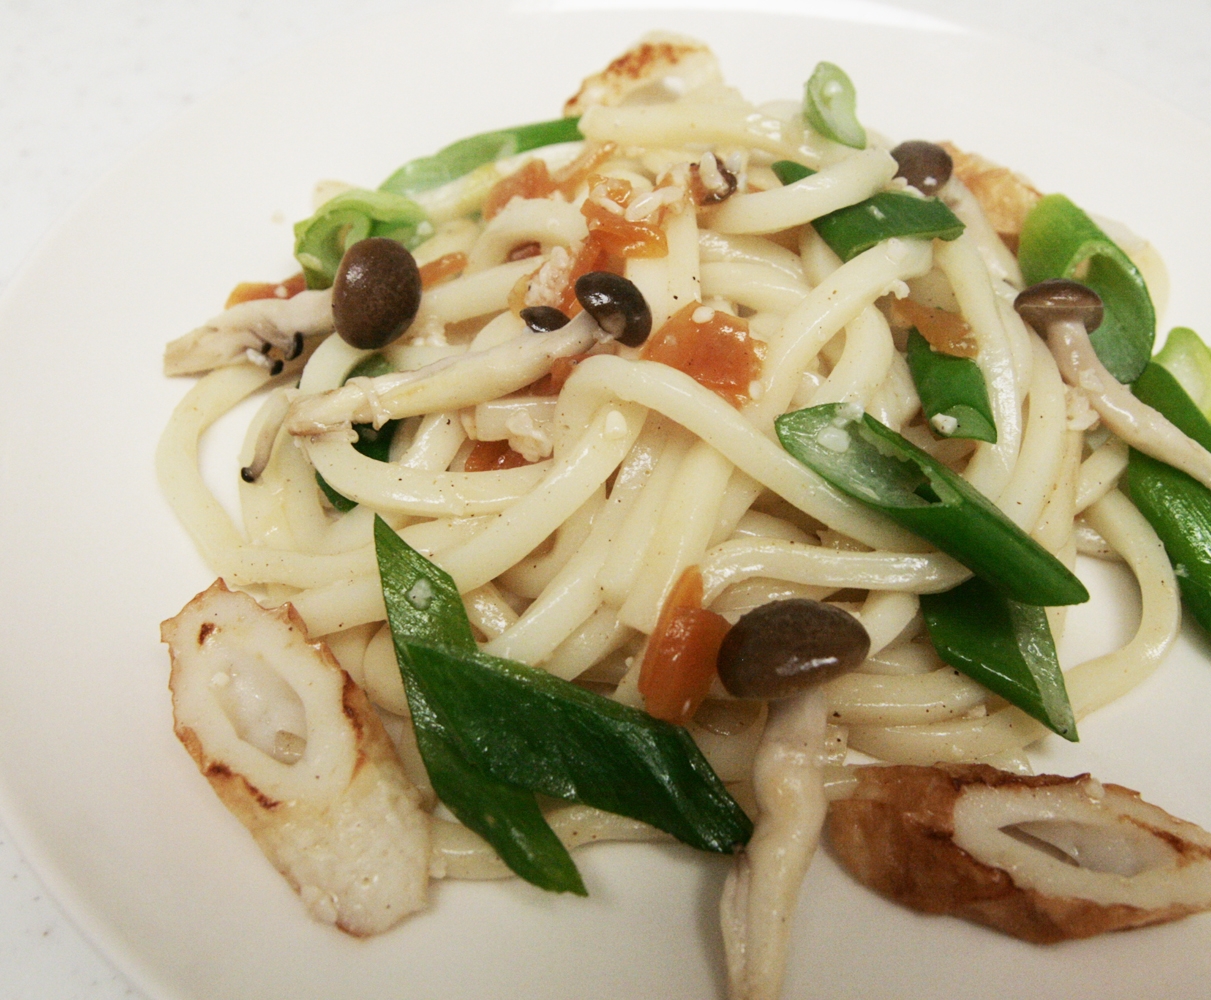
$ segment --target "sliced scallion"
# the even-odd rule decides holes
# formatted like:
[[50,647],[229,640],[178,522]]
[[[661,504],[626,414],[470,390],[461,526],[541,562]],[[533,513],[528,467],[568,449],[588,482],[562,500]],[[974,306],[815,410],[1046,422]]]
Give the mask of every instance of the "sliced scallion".
[[850,404],[826,404],[783,415],[774,422],[779,438],[788,452],[840,490],[883,513],[964,564],[1011,599],[1027,604],[1044,606],[1083,603],[1090,596],[1082,583],[1058,560],[1012,522],[995,505],[954,472],[886,426]]
[[1078,740],[1076,725],[1044,608],[1009,600],[992,585],[976,577],[944,593],[920,596],[920,608],[931,639],[941,659],[1002,697],[1071,742]]
[[883,191],[853,205],[842,208],[814,220],[812,224],[821,237],[844,262],[888,239],[906,238],[954,240],[963,233],[964,225],[945,204],[935,198],[922,198],[902,192]]
[[921,401],[923,411],[937,433],[945,437],[972,439],[995,443],[998,437],[983,375],[977,364],[969,358],[954,357],[934,350],[915,327],[910,329],[907,347],[907,362]]
[[819,62],[806,84],[803,111],[805,120],[816,132],[828,139],[856,149],[864,149],[866,145],[866,132],[856,116],[856,89],[848,76],[840,67],[828,62]]
[[1136,381],[1149,361],[1155,336],[1155,311],[1144,279],[1130,258],[1077,206],[1061,194],[1052,194],[1041,199],[1026,217],[1020,236],[1018,258],[1027,287],[1048,279],[1063,278],[1076,280],[1093,289],[1103,301],[1104,319],[1089,337],[1101,362],[1115,378],[1126,385]]

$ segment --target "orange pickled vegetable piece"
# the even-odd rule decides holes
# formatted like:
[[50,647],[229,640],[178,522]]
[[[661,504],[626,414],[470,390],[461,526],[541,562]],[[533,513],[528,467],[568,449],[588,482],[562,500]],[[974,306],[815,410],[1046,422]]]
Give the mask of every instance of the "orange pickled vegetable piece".
[[451,279],[459,274],[466,268],[468,259],[466,254],[460,251],[445,254],[419,268],[421,284],[424,290]]
[[583,310],[575,294],[575,281],[585,274],[596,271],[607,271],[621,275],[625,272],[625,262],[620,255],[611,252],[601,237],[599,230],[591,230],[574,257],[562,295],[556,307],[571,318]]
[[978,354],[978,346],[972,329],[962,317],[955,313],[929,307],[908,299],[894,299],[891,306],[891,317],[893,325],[903,328],[915,327],[924,339],[938,352],[956,357],[973,358]]
[[225,309],[244,302],[262,299],[275,298],[288,299],[307,289],[305,277],[301,272],[283,281],[276,283],[242,282],[233,289],[224,304]]
[[[760,376],[764,345],[750,336],[747,321],[718,310],[710,310],[695,301],[682,308],[648,339],[641,354],[642,359],[660,362],[685,373],[735,406],[747,399],[750,385]],[[700,308],[712,314],[705,322],[695,322],[694,317]]]
[[522,455],[511,448],[505,439],[495,441],[478,441],[468,455],[464,465],[464,471],[471,472],[505,470],[530,464]]
[[702,608],[703,588],[701,574],[697,566],[690,566],[683,572],[667,598],[655,628],[649,640],[641,668],[638,689],[644,698],[647,710],[653,717],[683,725],[691,719],[709,691],[716,673],[716,662],[720,646],[730,627],[722,616]]
[[[589,177],[590,194],[581,207],[581,212],[586,218],[591,234],[595,234],[603,248],[609,252],[622,257],[654,258],[668,256],[667,240],[662,229],[648,222],[628,221],[623,213],[632,200],[633,192],[630,182],[621,178]],[[616,210],[610,208],[610,204],[617,206]]]
[[499,180],[489,192],[483,204],[482,213],[484,220],[489,220],[502,211],[515,196],[525,199],[546,198],[556,190],[556,183],[550,176],[546,163],[540,159],[532,159],[512,174]]

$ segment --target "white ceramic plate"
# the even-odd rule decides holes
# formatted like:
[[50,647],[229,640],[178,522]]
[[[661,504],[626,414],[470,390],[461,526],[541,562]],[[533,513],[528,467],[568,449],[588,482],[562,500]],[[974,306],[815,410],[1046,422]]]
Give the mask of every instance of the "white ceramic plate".
[[[795,97],[817,59],[843,64],[858,84],[863,121],[895,138],[952,138],[1149,235],[1169,261],[1175,291],[1167,319],[1211,331],[1205,288],[1207,213],[1203,174],[1211,156],[1211,133],[1120,84],[987,39],[959,32],[754,13],[456,13],[416,12],[295,55],[194,109],[113,174],[44,245],[0,304],[0,343],[6,370],[0,439],[0,508],[4,511],[0,598],[5,654],[0,679],[0,805],[12,834],[71,916],[144,991],[158,1000],[330,1000],[347,997],[705,998],[724,992],[716,906],[727,863],[675,847],[608,845],[577,854],[591,899],[552,898],[517,882],[435,885],[432,908],[379,939],[359,943],[308,920],[297,900],[213,795],[173,736],[158,627],[210,578],[159,496],[150,466],[156,437],[186,385],[160,377],[161,345],[215,312],[234,283],[291,273],[289,221],[307,214],[313,181],[333,176],[373,186],[402,161],[479,130],[554,116],[581,79],[654,26],[694,33],[716,47],[728,78],[752,98]],[[967,924],[906,913],[853,885],[822,852],[810,873],[795,931],[787,997],[1112,998],[1201,995],[1211,977],[1211,918],[1043,950]],[[1211,670],[1206,640],[1187,635],[1154,680],[1082,725],[1081,745],[1045,744],[1041,766],[1070,773],[1081,770],[1140,789],[1173,812],[1211,827],[1211,757],[1205,737]],[[1096,601],[1076,614],[1065,660],[1083,659],[1130,631],[1136,611],[1131,589],[1116,571],[1087,566]]]

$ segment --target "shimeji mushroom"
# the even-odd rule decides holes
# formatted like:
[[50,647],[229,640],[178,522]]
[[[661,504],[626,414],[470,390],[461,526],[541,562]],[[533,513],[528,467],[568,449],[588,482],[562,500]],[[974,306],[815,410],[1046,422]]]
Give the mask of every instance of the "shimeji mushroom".
[[289,433],[298,436],[313,436],[335,431],[346,431],[354,423],[373,423],[379,427],[389,419],[428,412],[439,404],[444,410],[477,403],[518,391],[548,373],[555,359],[583,353],[604,341],[615,339],[629,346],[641,345],[651,329],[651,314],[640,290],[627,279],[607,272],[591,272],[577,281],[577,293],[584,311],[563,326],[547,332],[535,331],[533,336],[514,337],[494,347],[448,358],[413,371],[395,372],[373,378],[351,379],[345,386],[319,395],[299,399],[293,404],[284,424]]
[[1102,303],[1096,292],[1081,283],[1064,279],[1050,279],[1027,288],[1017,296],[1013,305],[1023,319],[1045,338],[1065,381],[1082,392],[1108,428],[1129,445],[1186,473],[1211,489],[1211,453],[1185,435],[1153,408],[1143,403],[1109,373],[1099,359],[1088,335],[1100,325],[1103,317]]

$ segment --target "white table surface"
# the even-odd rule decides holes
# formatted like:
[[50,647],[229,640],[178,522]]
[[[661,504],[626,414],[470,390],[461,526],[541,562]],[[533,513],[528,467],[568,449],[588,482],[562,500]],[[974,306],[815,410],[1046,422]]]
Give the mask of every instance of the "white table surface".
[[[42,235],[155,130],[199,100],[283,52],[347,24],[401,10],[402,0],[208,0],[204,4],[161,0],[0,0],[0,291],[13,280]],[[804,10],[853,6],[869,12],[894,6],[902,16],[929,16],[1011,36],[1114,73],[1211,125],[1211,0],[923,0],[803,0]],[[100,1000],[142,996],[78,932],[50,898],[0,824],[0,1000]]]

